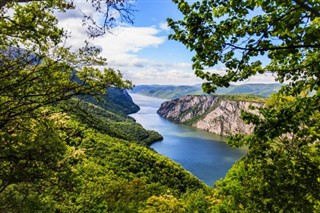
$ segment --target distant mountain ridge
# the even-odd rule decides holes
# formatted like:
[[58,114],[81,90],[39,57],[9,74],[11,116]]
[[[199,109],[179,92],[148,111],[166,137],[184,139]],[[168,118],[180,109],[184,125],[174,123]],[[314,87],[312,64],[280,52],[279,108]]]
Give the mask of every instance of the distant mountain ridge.
[[[135,93],[148,96],[160,98],[165,99],[173,99],[182,97],[188,95],[205,95],[201,88],[201,85],[195,85],[191,86],[185,85],[181,86],[171,85],[139,85],[129,91],[132,93]],[[223,95],[230,94],[243,94],[256,96],[267,97],[274,93],[278,91],[282,85],[280,84],[244,84],[242,85],[231,85],[227,88],[223,88],[219,87],[215,94]]]

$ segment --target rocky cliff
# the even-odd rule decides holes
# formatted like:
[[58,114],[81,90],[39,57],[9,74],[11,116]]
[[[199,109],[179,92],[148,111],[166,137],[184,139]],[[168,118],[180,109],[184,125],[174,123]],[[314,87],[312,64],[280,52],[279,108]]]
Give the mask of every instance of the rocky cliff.
[[221,135],[233,135],[238,133],[249,134],[254,130],[252,125],[245,124],[241,117],[241,110],[257,113],[257,110],[254,111],[249,109],[249,105],[256,107],[261,107],[263,103],[258,103],[246,101],[231,100],[214,96],[186,96],[181,98],[176,99],[162,103],[158,111],[158,114],[167,119],[175,122],[187,124],[206,131]]

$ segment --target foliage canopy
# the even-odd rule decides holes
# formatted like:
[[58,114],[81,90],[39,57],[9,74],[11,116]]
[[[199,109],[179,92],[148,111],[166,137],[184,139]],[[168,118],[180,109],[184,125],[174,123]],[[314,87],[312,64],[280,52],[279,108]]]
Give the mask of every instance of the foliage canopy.
[[[139,143],[145,144],[160,136],[155,133],[146,131],[131,119],[88,104],[83,104],[72,98],[82,95],[96,95],[105,93],[106,86],[130,88],[132,83],[122,80],[120,72],[106,67],[102,73],[95,65],[106,66],[105,59],[99,57],[99,49],[87,45],[74,52],[63,45],[66,38],[65,32],[57,27],[57,20],[53,15],[53,9],[67,10],[70,5],[53,0],[18,5],[12,1],[7,6],[13,9],[13,15],[8,15],[6,6],[0,8],[0,179],[0,211],[7,212],[57,212],[130,212],[181,211],[218,212],[316,212],[320,210],[320,168],[319,145],[320,138],[319,41],[319,1],[288,1],[242,1],[206,0],[189,5],[186,1],[175,0],[185,17],[182,21],[169,20],[169,24],[176,33],[170,37],[182,42],[196,53],[193,66],[197,75],[209,81],[202,86],[206,92],[214,91],[215,85],[226,86],[231,82],[244,80],[257,73],[274,72],[280,82],[291,81],[260,110],[260,116],[244,113],[242,117],[256,126],[253,134],[247,137],[239,135],[228,141],[233,146],[248,145],[249,153],[234,166],[225,179],[218,182],[210,196],[206,187],[182,168]],[[226,64],[227,70],[226,76],[205,72],[205,69],[220,63]],[[266,55],[269,61],[266,65],[257,56]],[[120,3],[125,1],[106,1],[110,3]]]
[[[21,5],[14,3],[7,4],[13,11],[13,15],[8,15],[6,6],[0,9],[0,165],[0,212],[137,212],[144,209],[149,197],[168,194],[180,197],[189,190],[207,189],[203,184],[180,166],[163,157],[145,146],[162,137],[154,131],[148,131],[124,114],[137,109],[123,109],[119,114],[120,106],[131,106],[127,99],[119,100],[121,92],[115,93],[113,87],[130,88],[132,83],[122,79],[121,73],[110,68],[106,68],[102,71],[95,66],[106,66],[105,59],[99,56],[99,50],[87,44],[82,48],[74,52],[63,45],[66,38],[65,32],[57,27],[57,19],[53,16],[54,1],[41,1]],[[103,105],[107,110],[89,103],[79,102],[79,94],[82,99],[96,103],[91,96],[107,97],[108,104]],[[109,87],[107,96],[102,96],[105,92]],[[59,5],[60,9],[65,9],[63,5]]]
[[[260,111],[260,116],[247,113],[243,113],[243,118],[248,122],[255,124],[254,134],[246,137],[239,135],[230,139],[229,143],[234,146],[248,145],[249,149],[248,153],[230,172],[225,179],[216,185],[216,189],[222,201],[219,205],[214,207],[216,211],[263,212],[309,212],[318,210],[320,201],[320,157],[319,145],[320,137],[319,131],[320,99],[320,2],[316,1],[284,0],[286,1],[260,0],[246,1],[206,0],[190,4],[183,0],[174,0],[184,16],[183,20],[175,21],[168,18],[168,23],[174,31],[170,38],[181,42],[196,54],[193,58],[193,68],[197,76],[208,81],[201,87],[207,92],[214,92],[217,86],[227,87],[233,82],[243,81],[256,74],[269,72],[273,73],[280,83],[288,82]],[[226,65],[226,73],[222,75],[204,70],[220,64]]]
[[[169,37],[181,42],[196,53],[193,59],[193,68],[198,76],[208,81],[208,83],[203,84],[203,89],[208,92],[214,91],[216,86],[229,86],[230,82],[242,81],[257,73],[273,72],[281,83],[287,80],[297,81],[301,84],[307,84],[312,91],[319,82],[319,53],[320,43],[319,39],[320,5],[319,1],[311,1],[289,0],[283,1],[265,0],[243,1],[207,0],[190,4],[183,0],[175,0],[184,16],[184,20],[175,21],[168,18],[169,26],[176,32]],[[226,75],[221,75],[214,73],[205,72],[206,68],[215,66],[222,63],[226,68]],[[263,60],[268,61],[267,65],[259,56],[264,56]]]
[[[200,189],[199,193],[203,197],[207,187],[180,166],[150,149],[145,145],[161,139],[161,135],[153,131],[148,131],[125,114],[138,109],[128,97],[121,100],[120,94],[124,95],[123,91],[115,92],[115,87],[130,88],[132,83],[122,79],[121,73],[106,67],[105,59],[98,56],[100,50],[87,44],[76,52],[63,45],[66,38],[65,31],[57,27],[57,20],[52,13],[55,8],[67,9],[68,5],[56,4],[62,1],[49,1],[33,2],[21,5],[12,2],[0,9],[0,169],[0,212],[142,212],[146,207],[148,198],[155,196],[164,196],[175,197],[188,196],[189,189],[192,193]],[[107,99],[107,104],[94,100],[93,96]],[[12,16],[7,13],[8,7],[12,9]],[[174,202],[170,207],[175,208],[179,203]],[[199,204],[189,202],[194,208]],[[96,66],[104,67],[102,72]],[[148,202],[158,204],[156,200]],[[109,1],[114,3],[119,1]]]
[[131,82],[122,80],[120,72],[106,67],[103,72],[92,66],[96,65],[105,66],[105,59],[99,57],[99,50],[87,44],[76,52],[72,52],[69,48],[63,46],[66,37],[65,32],[57,27],[57,20],[53,14],[52,1],[34,2],[23,5],[13,3],[6,5],[14,10],[13,14],[9,15],[5,6],[0,9],[0,76],[1,82],[0,89],[1,93],[0,100],[0,161],[1,165],[0,192],[13,183],[24,182],[31,182],[45,177],[52,171],[60,168],[59,162],[67,148],[60,139],[51,116],[56,113],[58,108],[51,108],[55,105],[65,103],[66,100],[81,94],[95,95],[104,93],[106,88],[112,86],[127,88],[131,87]]
[[[133,24],[133,18],[135,10],[133,5],[131,1],[125,0],[86,0],[81,3],[87,2],[94,12],[94,13],[87,14],[82,12],[83,13],[83,17],[82,21],[84,26],[86,26],[89,37],[95,38],[104,34],[117,25],[117,23],[122,22]],[[64,11],[72,9],[76,9],[77,2],[73,0],[0,0],[0,8],[15,2],[22,3],[33,2],[35,1],[42,2],[51,8],[59,9]],[[92,15],[97,13],[104,19],[98,20]]]

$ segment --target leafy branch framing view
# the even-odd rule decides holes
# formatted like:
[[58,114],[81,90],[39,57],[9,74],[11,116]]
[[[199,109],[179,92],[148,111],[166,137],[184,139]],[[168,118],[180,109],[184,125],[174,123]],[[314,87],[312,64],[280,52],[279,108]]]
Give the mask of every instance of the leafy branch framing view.
[[[272,72],[279,83],[286,83],[277,94],[268,99],[258,115],[242,112],[242,118],[255,126],[253,134],[246,136],[240,134],[232,137],[228,142],[231,146],[239,147],[244,145],[249,148],[247,154],[232,167],[225,178],[217,182],[213,188],[207,187],[180,166],[152,151],[145,145],[161,137],[158,133],[145,130],[130,117],[86,102],[83,97],[102,97],[110,87],[129,89],[133,86],[130,81],[123,80],[120,72],[107,67],[106,59],[99,57],[100,50],[86,43],[77,52],[64,45],[67,38],[66,32],[57,26],[58,21],[54,14],[55,10],[65,11],[76,7],[73,1],[49,0],[36,1],[18,0],[1,0],[0,11],[0,212],[195,212],[320,212],[320,132],[320,36],[320,2],[311,0],[244,0],[206,0],[189,3],[183,0],[174,0],[183,15],[183,19],[177,21],[169,18],[168,23],[174,33],[169,37],[180,42],[194,52],[193,67],[196,75],[206,81],[202,87],[205,92],[214,92],[217,86],[226,87],[233,82],[240,82],[260,73]],[[84,23],[87,27],[89,37],[101,36],[121,21],[132,23],[134,9],[130,1],[120,0],[88,0],[94,10],[105,17],[102,22],[84,14]],[[226,68],[226,73],[222,75],[205,71],[222,63]],[[104,67],[103,72],[95,66]]]
[[[254,133],[249,136],[238,135],[230,139],[229,144],[236,146],[246,145],[249,149],[248,154],[233,167],[225,179],[216,184],[216,189],[222,201],[219,205],[215,205],[216,211],[231,212],[316,212],[320,207],[320,181],[319,177],[320,169],[319,146],[320,136],[319,131],[320,123],[319,119],[320,93],[320,15],[320,3],[316,1],[287,0],[283,1],[266,0],[246,1],[205,0],[201,2],[189,3],[183,0],[174,0],[179,9],[183,13],[184,19],[176,21],[169,18],[168,23],[174,32],[169,38],[179,41],[195,53],[193,59],[193,68],[197,76],[207,81],[201,87],[207,92],[214,92],[217,86],[228,87],[230,83],[243,81],[258,73],[271,72],[281,84],[287,82],[260,111],[260,115],[243,113],[244,120],[255,125]],[[205,71],[209,68],[222,63],[226,68],[226,73],[222,75]]]

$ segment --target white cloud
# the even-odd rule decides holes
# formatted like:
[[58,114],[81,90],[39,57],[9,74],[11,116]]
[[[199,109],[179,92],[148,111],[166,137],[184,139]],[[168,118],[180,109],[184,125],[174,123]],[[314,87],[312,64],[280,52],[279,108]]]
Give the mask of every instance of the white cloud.
[[179,62],[181,63],[176,63],[175,66],[183,68],[191,68],[192,66],[192,64],[191,63]]
[[[158,35],[161,29],[157,29],[155,26],[147,27],[120,26],[113,29],[108,33],[104,36],[99,37],[91,41],[91,43],[101,46],[106,51],[102,54],[111,55],[109,52],[112,52],[112,55],[126,53],[131,52],[137,52],[146,47],[152,46],[156,47],[164,42],[166,38]],[[92,11],[92,7],[84,2],[80,2],[82,4],[78,3],[76,9],[72,10],[68,10],[64,13],[57,12],[56,14],[59,19],[59,25],[70,32],[72,32],[72,35],[68,42],[75,47],[79,47],[82,42],[88,38],[86,32],[86,26],[82,26],[82,21],[83,13],[88,14],[95,15]]]
[[65,16],[60,20],[59,25],[71,33],[71,37],[68,40],[68,45],[72,45],[73,49],[77,49],[83,45],[85,40],[88,40],[90,43],[99,47],[102,49],[102,56],[107,57],[109,61],[113,61],[117,64],[128,63],[139,61],[144,61],[143,59],[135,58],[137,53],[144,48],[149,47],[157,47],[165,42],[166,38],[162,36],[158,36],[160,30],[154,27],[132,27],[134,26],[126,27],[117,27],[111,30],[111,33],[108,33],[103,36],[93,39],[89,39],[87,36],[86,28],[82,26],[82,21],[79,17],[73,18],[65,18]]
[[112,34],[107,34],[104,36],[96,39],[95,43],[103,44],[103,52],[106,56],[110,57],[117,54],[130,53],[137,53],[142,49],[148,47],[156,47],[160,45],[165,42],[166,38],[165,37],[157,36],[159,30],[155,28],[151,27],[118,27],[112,30]]
[[76,18],[80,20],[81,21],[84,17],[84,15],[88,15],[93,16],[97,17],[94,15],[98,13],[93,13],[93,11],[95,11],[91,4],[91,3],[81,0],[74,0],[74,2],[75,8],[66,10],[66,12],[56,11],[55,10],[55,15],[57,16],[60,21],[65,21],[69,19],[73,19]]
[[[197,78],[191,68],[192,64],[189,62],[177,62],[169,63],[165,61],[159,61],[155,58],[151,60],[152,56],[147,57],[150,59],[140,57],[139,55],[142,50],[146,48],[158,48],[167,41],[166,37],[162,36],[169,29],[166,23],[161,23],[157,26],[142,27],[126,26],[119,26],[113,29],[112,32],[92,40],[87,37],[86,28],[82,25],[81,12],[72,9],[65,14],[58,14],[60,21],[59,25],[70,32],[71,32],[71,36],[68,40],[67,45],[71,45],[73,49],[77,49],[84,45],[84,40],[88,40],[92,44],[101,48],[102,52],[101,51],[102,56],[107,58],[108,64],[109,66],[119,70],[124,74],[124,78],[131,80],[135,84],[168,84],[191,85],[204,82],[201,79]],[[258,75],[243,83],[274,83],[272,75],[266,74],[264,75]],[[220,68],[210,69],[210,72],[215,72],[221,74],[225,74],[225,69],[221,66]],[[80,9],[88,11],[90,10],[83,4]],[[172,57],[168,53],[167,57]]]
[[164,71],[153,66],[150,66],[140,70],[133,69],[135,70],[130,70],[125,73],[125,77],[127,77],[135,80],[133,83],[137,85],[142,84],[156,84],[177,85],[192,85],[203,82],[200,79],[196,78],[195,74],[190,70],[174,69],[174,67],[168,69]]
[[239,83],[239,84],[252,83],[263,83],[265,84],[276,83],[274,74],[272,73],[266,73],[262,74],[256,74],[256,75],[251,77],[247,80],[240,82]]
[[165,31],[169,31],[170,29],[167,23],[166,22],[162,22],[159,24],[159,28]]
[[[246,80],[237,82],[232,82],[232,84],[238,85],[250,83],[253,84],[261,83],[266,84],[276,83],[275,78],[273,73],[267,72],[268,73],[260,74],[256,74],[256,75],[251,77]],[[216,73],[220,75],[224,75],[228,72],[226,72],[226,68],[222,67],[219,67],[219,68],[207,70],[208,71],[211,73]]]
[[83,46],[85,40],[88,40],[92,44],[102,49],[101,55],[107,58],[108,65],[123,72],[125,78],[132,80],[134,84],[151,84],[155,83],[160,84],[193,84],[201,82],[195,76],[191,68],[191,64],[183,62],[179,63],[169,63],[152,60],[139,57],[138,55],[141,50],[145,48],[152,47],[157,48],[167,40],[165,36],[160,36],[161,32],[168,29],[165,23],[161,23],[159,27],[153,26],[146,27],[122,26],[114,28],[111,33],[105,35],[94,39],[88,39],[85,27],[82,26],[82,20],[79,15],[77,15],[75,11],[71,11],[71,15],[65,14],[57,14],[60,19],[59,25],[70,32],[71,36],[68,40],[67,45],[72,47],[75,50]]

